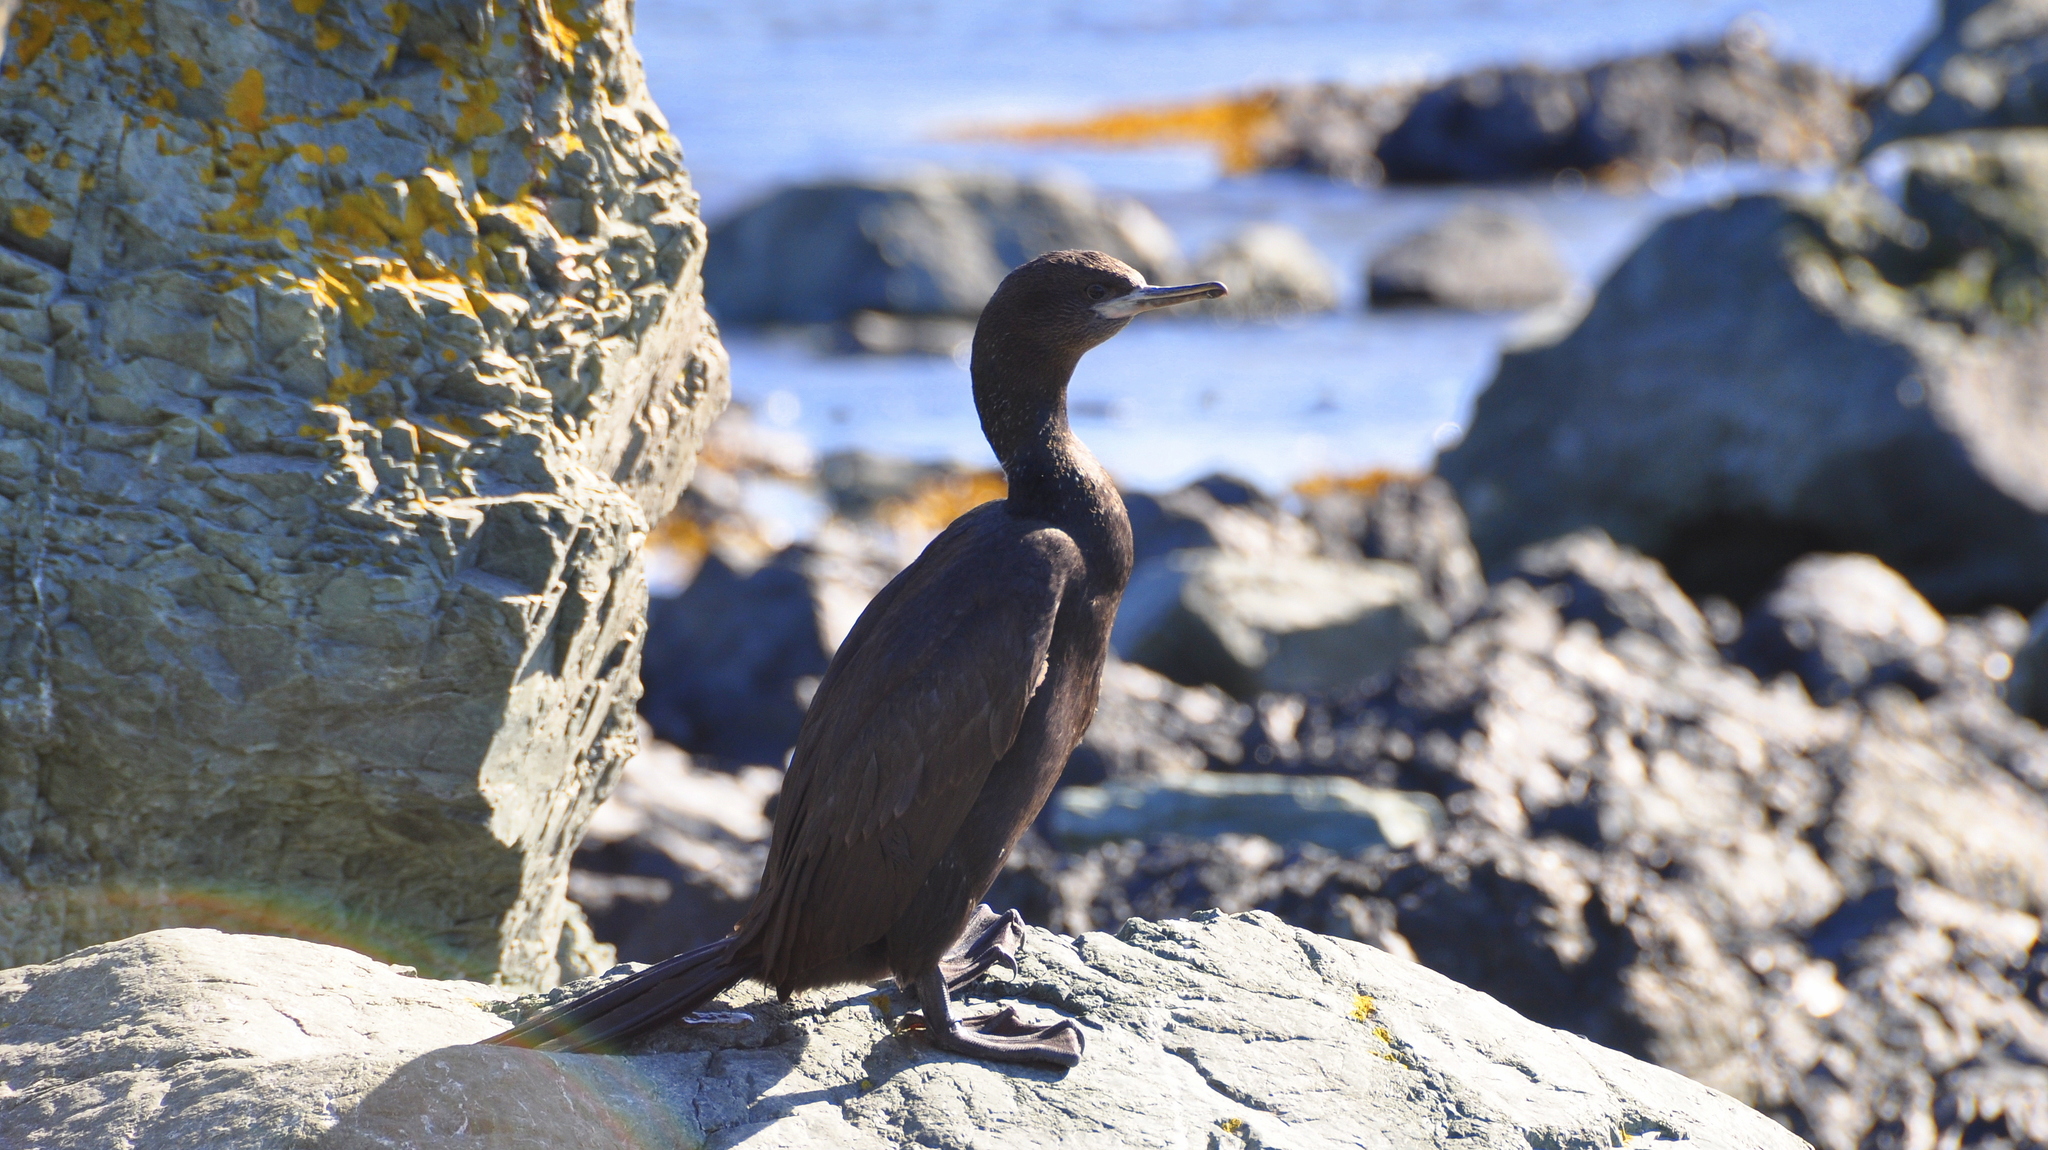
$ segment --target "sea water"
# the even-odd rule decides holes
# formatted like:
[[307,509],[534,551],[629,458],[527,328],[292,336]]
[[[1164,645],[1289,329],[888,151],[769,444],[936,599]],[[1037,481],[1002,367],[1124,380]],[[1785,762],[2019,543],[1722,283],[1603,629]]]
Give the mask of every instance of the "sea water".
[[[1815,60],[1866,82],[1882,79],[1934,22],[1931,0],[1049,0],[1034,5],[994,0],[640,0],[636,32],[650,80],[714,221],[784,183],[934,167],[1061,175],[1146,201],[1175,231],[1188,255],[1248,222],[1276,219],[1302,230],[1337,271],[1343,300],[1338,313],[1275,326],[1147,317],[1085,359],[1072,384],[1074,426],[1122,483],[1153,489],[1221,469],[1276,489],[1313,473],[1428,467],[1436,451],[1460,436],[1474,397],[1492,375],[1502,346],[1569,317],[1364,310],[1361,272],[1371,254],[1470,201],[1506,205],[1532,214],[1549,226],[1585,293],[1661,218],[1743,191],[1825,180],[1825,174],[1776,172],[1738,165],[1694,171],[1631,195],[1548,185],[1440,189],[1359,188],[1297,173],[1226,177],[1210,150],[1184,146],[1113,150],[1012,145],[962,139],[977,127],[1080,117],[1115,108],[1191,101],[1276,82],[1428,80],[1479,65],[1531,62],[1566,66],[1719,34],[1738,18],[1762,27],[1781,56]],[[728,332],[735,396],[767,420],[801,431],[823,450],[853,447],[914,457],[991,464],[970,404],[965,363],[941,357],[842,356],[821,352],[807,341]]]

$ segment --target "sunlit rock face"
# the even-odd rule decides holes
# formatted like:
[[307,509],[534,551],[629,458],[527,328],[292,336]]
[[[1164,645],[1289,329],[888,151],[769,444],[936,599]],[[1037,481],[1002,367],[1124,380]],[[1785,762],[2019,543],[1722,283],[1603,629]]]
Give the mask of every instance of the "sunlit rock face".
[[30,962],[162,924],[206,924],[335,937],[435,971],[537,986],[556,979],[568,851],[630,747],[645,602],[638,542],[687,481],[704,426],[727,400],[726,362],[700,298],[704,232],[679,148],[647,94],[624,0],[493,3],[317,0],[28,0],[10,28],[0,85],[0,741],[0,966]]

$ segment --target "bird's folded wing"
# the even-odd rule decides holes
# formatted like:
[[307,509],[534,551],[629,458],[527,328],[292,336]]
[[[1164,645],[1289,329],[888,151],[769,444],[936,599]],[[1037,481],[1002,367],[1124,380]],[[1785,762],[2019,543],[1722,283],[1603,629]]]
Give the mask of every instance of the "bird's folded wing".
[[1047,528],[1028,530],[986,507],[956,523],[872,602],[839,650],[812,700],[780,798],[776,831],[757,909],[772,917],[755,925],[770,981],[798,974],[803,963],[846,953],[877,939],[900,914],[961,825],[994,764],[1013,745],[1033,693],[1044,679],[1049,646],[1062,594],[1083,567],[1077,547],[1066,534]]

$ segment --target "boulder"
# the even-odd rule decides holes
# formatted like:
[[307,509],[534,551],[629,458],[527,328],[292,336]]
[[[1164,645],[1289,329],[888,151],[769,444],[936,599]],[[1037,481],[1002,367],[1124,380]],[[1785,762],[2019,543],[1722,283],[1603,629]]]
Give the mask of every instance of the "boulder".
[[1463,511],[1449,485],[1434,475],[1408,476],[1372,472],[1353,481],[1312,481],[1302,486],[1304,518],[1320,537],[1322,554],[1339,559],[1361,558],[1405,563],[1416,569],[1433,599],[1454,622],[1467,617],[1484,598],[1486,583]]
[[1465,208],[1429,228],[1406,237],[1373,258],[1367,271],[1369,301],[1373,307],[1424,305],[1479,311],[1526,309],[1556,302],[1569,293],[1573,282],[1543,225],[1518,213],[1481,208]]
[[[2048,453],[2048,411],[2037,402],[2048,360],[2048,329],[2029,309],[2045,281],[1974,237],[2001,234],[1990,208],[2021,202],[2011,183],[2048,175],[2027,157],[2048,154],[2048,132],[2007,133],[1906,146],[1908,206],[1927,217],[1917,221],[1854,175],[1817,197],[1748,196],[1662,223],[1610,277],[1580,325],[1557,343],[1509,353],[1477,403],[1466,438],[1439,458],[1437,470],[1457,488],[1483,561],[1497,569],[1523,545],[1590,525],[1661,559],[1686,589],[1749,603],[1769,588],[1787,562],[1813,550],[1869,553],[1904,575],[1940,611],[1955,613],[2000,603],[2028,612],[2048,597]],[[1981,163],[1957,164],[1955,148],[1967,148]],[[1971,172],[1997,176],[1974,185]]]
[[1258,559],[1216,550],[1179,550],[1143,563],[1134,573],[1118,614],[1111,642],[1120,658],[1145,665],[1182,684],[1211,683],[1244,700],[1266,691],[1334,691],[1348,689],[1390,670],[1405,652],[1442,634],[1447,623],[1410,566],[1380,562],[1347,563],[1311,556]]
[[1750,619],[1731,656],[1766,680],[1786,671],[1797,675],[1815,700],[1832,704],[1865,687],[1898,682],[1922,697],[1932,693],[1941,671],[1924,664],[1938,653],[1948,625],[1902,577],[1870,556],[1817,554],[1796,561]]
[[1389,182],[1493,181],[1544,176],[1565,170],[1643,173],[1656,168],[1731,158],[1784,166],[1826,166],[1851,154],[1862,134],[1855,84],[1810,64],[1776,60],[1758,29],[1740,25],[1721,41],[1606,62],[1582,71],[1558,71],[1530,66],[1476,71],[1424,91],[1377,146],[1377,157]]
[[1056,842],[1070,850],[1108,841],[1139,840],[1171,834],[1200,840],[1228,834],[1254,835],[1281,846],[1311,843],[1342,855],[1378,846],[1409,847],[1440,830],[1444,820],[1442,803],[1433,795],[1369,787],[1345,777],[1206,772],[1177,778],[1094,786],[1069,786],[1054,793],[1047,828]]
[[1983,128],[2048,126],[2048,21],[2038,0],[1944,0],[1937,30],[1908,56],[1906,63],[1871,105],[1872,128],[1864,146],[1867,152],[1899,139]]
[[1679,1141],[1708,1150],[1796,1150],[1797,1136],[1712,1090],[1583,1040],[1526,1022],[1494,1000],[1371,948],[1294,929],[1267,915],[1206,915],[1195,921],[1126,923],[1116,936],[1028,934],[1016,977],[969,993],[1018,1000],[1029,1018],[1075,1017],[1089,1037],[1085,1060],[1068,1072],[987,1064],[941,1053],[901,1026],[902,996],[877,991],[807,993],[786,1004],[744,983],[706,1024],[657,1031],[626,1059],[467,1045],[505,1025],[490,1010],[503,993],[479,984],[423,982],[346,952],[302,942],[176,930],[147,935],[0,977],[0,1063],[12,1088],[0,1101],[0,1141],[20,1147],[364,1150],[422,1144],[479,1150],[540,1146],[891,1146],[907,1138],[938,1148],[1044,1145],[1383,1146],[1529,1147]]
[[1263,169],[1306,171],[1361,185],[1378,184],[1385,172],[1375,153],[1382,138],[1405,118],[1421,89],[1411,83],[1363,87],[1329,82],[1282,86],[1268,91],[1268,128],[1257,140],[1257,165]]
[[[2048,736],[1997,699],[1999,661],[2019,640],[2009,620],[1950,618],[1937,645],[1941,676],[1925,701],[1892,683],[1820,707],[1791,676],[1765,683],[1720,654],[1701,615],[1654,562],[1588,532],[1532,551],[1503,572],[1480,612],[1442,643],[1412,652],[1386,687],[1366,695],[1297,701],[1288,741],[1250,748],[1267,769],[1347,775],[1363,784],[1438,795],[1450,825],[1412,848],[1353,855],[1234,836],[1208,841],[1165,835],[1062,854],[1027,839],[998,890],[1037,920],[1080,932],[1131,914],[1172,917],[1202,906],[1275,912],[1297,925],[1402,951],[1539,1019],[1678,1070],[1769,1112],[1825,1150],[1859,1150],[1904,1129],[1929,1144],[1995,1149],[2040,1141],[2048,1008],[2038,995],[2048,951]],[[1824,612],[1811,616],[1817,629],[1874,629]]]
[[1007,271],[1047,251],[1068,248],[1099,249],[1126,261],[1155,282],[1169,282],[1181,263],[1172,235],[1151,211],[1133,200],[1106,198],[1071,182],[932,171],[901,179],[830,182],[783,189],[729,217],[714,228],[705,272],[706,298],[720,322],[731,324],[833,324],[865,311],[902,315],[975,317]]
[[232,11],[188,0],[129,9],[34,3],[20,15],[0,96],[0,450],[0,861],[0,963],[29,963],[158,925],[231,924],[362,939],[424,968],[536,986],[553,982],[568,909],[561,895],[572,843],[631,749],[642,623],[641,539],[685,484],[705,425],[727,398],[726,364],[698,292],[705,238],[679,148],[647,93],[624,0],[554,8],[246,3]]
[[1335,273],[1302,233],[1284,223],[1253,223],[1205,250],[1196,260],[1194,278],[1223,281],[1230,289],[1229,296],[1196,304],[1188,313],[1256,320],[1270,320],[1335,310],[1338,301]]

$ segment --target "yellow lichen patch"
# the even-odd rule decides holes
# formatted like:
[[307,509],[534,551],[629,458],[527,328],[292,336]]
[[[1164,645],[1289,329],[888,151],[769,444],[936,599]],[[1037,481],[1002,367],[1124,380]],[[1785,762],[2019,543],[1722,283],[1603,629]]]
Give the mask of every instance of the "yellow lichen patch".
[[51,230],[54,224],[52,213],[44,205],[33,204],[16,206],[10,210],[10,223],[16,232],[31,239],[41,238]]
[[320,145],[312,143],[306,143],[298,146],[295,153],[305,162],[311,164],[321,164],[324,160],[326,154]]
[[1079,121],[1040,123],[969,131],[965,136],[1049,143],[1077,143],[1122,147],[1177,143],[1204,143],[1216,147],[1225,169],[1231,173],[1255,170],[1260,166],[1260,143],[1275,131],[1278,125],[1272,93],[1259,93],[1192,104],[1117,111]]
[[1364,1022],[1372,1015],[1376,1008],[1376,1001],[1370,996],[1362,993],[1356,995],[1349,1015],[1353,1020]]
[[168,57],[177,65],[181,82],[188,88],[199,88],[203,83],[204,79],[202,71],[197,61],[174,52],[168,52]]
[[323,6],[325,0],[292,0],[292,8],[300,14],[309,16],[317,14]]
[[1217,1125],[1224,1133],[1238,1134],[1244,1130],[1245,1124],[1242,1119],[1234,1117],[1229,1117],[1218,1120]]
[[29,0],[22,7],[11,28],[17,45],[15,53],[18,66],[33,65],[55,41],[62,30],[70,29],[73,34],[63,39],[64,51],[73,61],[83,61],[103,50],[116,58],[127,53],[145,57],[154,51],[143,30],[147,19],[147,0]]
[[52,163],[57,170],[68,170],[73,167],[74,163],[73,157],[67,152],[59,152]]
[[338,144],[328,146],[326,153],[326,159],[329,164],[339,165],[346,162],[349,157],[349,151],[345,146]]
[[471,152],[470,163],[473,178],[481,182],[488,177],[490,169],[490,153],[483,149],[477,149]]
[[323,52],[331,50],[339,46],[343,38],[341,33],[338,29],[325,25],[321,25],[316,30],[314,42],[316,49]]
[[266,99],[265,80],[260,70],[251,67],[231,87],[226,95],[225,108],[228,117],[245,131],[253,133],[261,130],[265,122]]
[[32,141],[22,150],[25,157],[32,163],[41,163],[47,155],[47,149],[42,143]]
[[466,145],[479,136],[495,134],[505,131],[505,120],[492,108],[499,95],[496,82],[490,78],[466,83],[464,100],[460,103],[455,135],[458,142]]
[[538,20],[539,29],[548,47],[558,60],[566,62],[574,54],[581,42],[594,34],[598,26],[597,18],[578,17],[576,0],[535,0],[531,8]]
[[333,377],[326,398],[328,403],[339,405],[352,398],[366,394],[372,390],[388,376],[388,372],[380,369],[368,370],[347,366]]
[[402,0],[395,0],[395,2],[385,5],[384,10],[391,23],[391,31],[393,35],[402,35],[409,23],[410,11],[409,5]]
[[1391,1046],[1395,1041],[1394,1037],[1390,1030],[1383,1025],[1374,1025],[1372,1032],[1377,1039]]

